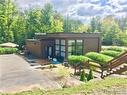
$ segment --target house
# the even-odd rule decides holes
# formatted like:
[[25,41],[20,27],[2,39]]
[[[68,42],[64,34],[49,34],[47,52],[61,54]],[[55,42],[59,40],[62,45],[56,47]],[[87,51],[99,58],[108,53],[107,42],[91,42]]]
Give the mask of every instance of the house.
[[64,57],[64,59],[68,59],[66,58],[70,55],[83,55],[88,52],[100,52],[101,48],[101,37],[100,33],[66,33],[68,32],[64,33],[63,32],[61,33],[36,33],[35,35],[35,39],[27,39],[26,42],[26,47],[28,51],[36,56],[41,58],[46,59],[50,56],[50,57],[54,57],[58,54]]

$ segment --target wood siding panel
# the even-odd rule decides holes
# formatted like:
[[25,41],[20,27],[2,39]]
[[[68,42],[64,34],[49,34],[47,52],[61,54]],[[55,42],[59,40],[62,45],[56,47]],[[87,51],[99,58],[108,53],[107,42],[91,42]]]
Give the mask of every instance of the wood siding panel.
[[91,52],[99,52],[100,48],[100,43],[99,38],[85,38],[84,41],[84,53]]
[[40,41],[28,41],[27,40],[26,45],[27,50],[28,50],[34,55],[38,57],[42,57],[41,43]]

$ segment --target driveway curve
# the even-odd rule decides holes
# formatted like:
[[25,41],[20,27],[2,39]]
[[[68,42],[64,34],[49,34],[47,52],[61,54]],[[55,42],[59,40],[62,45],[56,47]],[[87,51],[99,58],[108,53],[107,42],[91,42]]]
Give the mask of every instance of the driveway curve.
[[52,72],[44,70],[39,70],[32,68],[31,67],[28,62],[25,61],[27,60],[25,60],[20,56],[14,54],[11,54],[7,55],[0,55],[0,92],[4,92],[2,93],[9,92],[14,92],[27,90],[37,86],[37,87],[45,89],[56,89],[61,88],[61,87],[58,82],[57,82],[53,79],[55,79],[55,74]]

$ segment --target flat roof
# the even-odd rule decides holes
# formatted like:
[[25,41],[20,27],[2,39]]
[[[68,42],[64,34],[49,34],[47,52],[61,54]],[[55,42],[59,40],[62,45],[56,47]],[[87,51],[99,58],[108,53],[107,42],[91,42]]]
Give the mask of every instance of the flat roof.
[[38,42],[40,40],[36,39],[26,39],[26,41],[33,42]]
[[86,32],[80,33],[66,32],[58,32],[56,33],[35,33],[35,38],[39,39],[52,38],[71,38],[69,37],[73,38],[77,38],[80,37],[78,38],[82,37],[80,38],[85,37],[100,37],[101,35],[102,34],[98,32],[96,33],[84,33]]

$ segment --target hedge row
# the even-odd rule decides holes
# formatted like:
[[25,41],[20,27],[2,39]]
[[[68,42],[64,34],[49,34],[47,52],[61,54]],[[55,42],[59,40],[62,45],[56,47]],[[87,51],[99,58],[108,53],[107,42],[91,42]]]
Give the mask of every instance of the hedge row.
[[114,58],[103,54],[101,54],[94,52],[90,52],[86,54],[86,56],[98,63],[100,64],[104,64],[113,59]]
[[119,52],[123,52],[125,50],[121,48],[116,46],[114,46],[112,47],[107,48],[107,50],[111,50]]
[[91,59],[87,57],[83,56],[80,56],[72,55],[68,57],[68,60],[70,64],[73,64],[86,62],[89,60],[91,61]]
[[16,48],[4,48],[0,47],[0,54],[7,54],[18,53],[18,49]]
[[120,53],[121,52],[110,50],[105,50],[100,53],[106,55],[113,57],[115,57],[119,55]]

